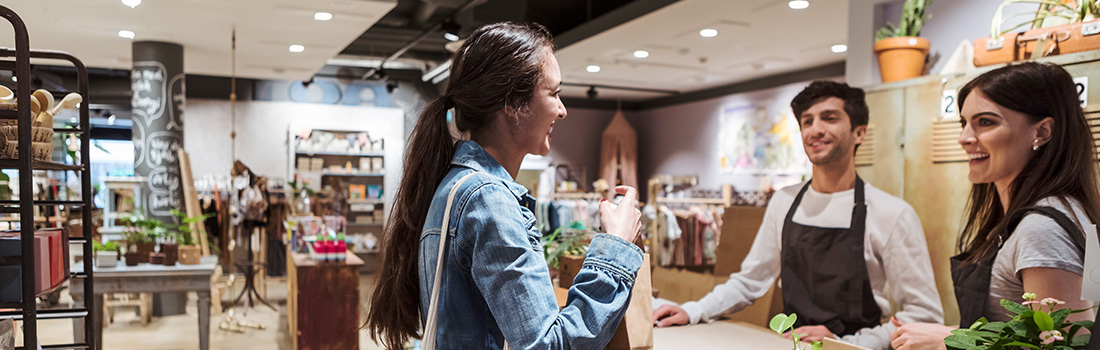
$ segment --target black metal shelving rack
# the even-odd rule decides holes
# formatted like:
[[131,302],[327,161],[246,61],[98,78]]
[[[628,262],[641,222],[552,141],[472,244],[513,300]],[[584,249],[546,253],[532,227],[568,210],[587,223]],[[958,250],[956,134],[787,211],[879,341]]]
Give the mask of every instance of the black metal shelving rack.
[[[72,55],[60,51],[30,50],[29,37],[24,21],[14,12],[5,6],[0,6],[0,15],[12,25],[15,35],[15,48],[0,48],[0,69],[15,72],[16,81],[17,111],[0,110],[0,119],[16,119],[18,123],[18,152],[21,158],[14,160],[0,160],[0,169],[17,169],[20,192],[17,201],[0,201],[0,212],[19,214],[21,244],[22,300],[17,303],[0,303],[1,309],[14,309],[18,311],[0,311],[0,318],[22,319],[24,345],[20,349],[36,349],[40,346],[44,349],[95,349],[93,320],[97,307],[93,303],[93,280],[91,231],[92,227],[92,190],[89,169],[90,151],[88,75],[85,65]],[[30,58],[66,61],[72,64],[78,73],[78,92],[85,98],[79,109],[79,129],[55,129],[55,133],[78,133],[80,141],[80,165],[70,165],[31,160],[32,118],[30,111],[31,85]],[[35,288],[34,227],[34,206],[82,206],[82,237],[74,239],[66,236],[70,245],[80,244],[83,252],[83,268],[77,273],[70,272],[70,277],[86,279],[84,286],[84,306],[76,308],[37,310]],[[33,195],[33,170],[74,171],[81,179],[81,201],[35,201]],[[84,318],[84,339],[78,339],[73,344],[39,345],[37,333],[37,319],[71,319]],[[62,97],[64,92],[50,91],[57,97]]]

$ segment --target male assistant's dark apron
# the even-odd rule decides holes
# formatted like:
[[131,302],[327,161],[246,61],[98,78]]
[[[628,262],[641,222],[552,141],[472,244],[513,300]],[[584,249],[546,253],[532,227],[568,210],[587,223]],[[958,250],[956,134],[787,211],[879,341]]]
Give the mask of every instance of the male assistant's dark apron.
[[807,325],[823,325],[838,336],[853,334],[861,329],[881,325],[882,312],[875,300],[864,257],[864,245],[867,208],[864,199],[864,182],[857,176],[855,186],[855,199],[849,228],[825,228],[796,224],[792,219],[805,193],[810,186],[809,180],[798,194],[787,214],[782,227],[781,274],[784,314],[797,313],[796,327]]
[[1015,211],[1009,216],[1003,231],[997,236],[997,240],[981,258],[975,262],[966,261],[971,253],[965,252],[951,258],[951,272],[957,302],[959,306],[961,319],[960,326],[964,328],[968,327],[980,318],[989,315],[987,307],[991,282],[991,272],[994,261],[999,251],[1025,215],[1034,212],[1047,216],[1056,221],[1071,238],[1083,256],[1084,252],[1084,235],[1078,227],[1062,212],[1051,207],[1034,206],[1021,208]]

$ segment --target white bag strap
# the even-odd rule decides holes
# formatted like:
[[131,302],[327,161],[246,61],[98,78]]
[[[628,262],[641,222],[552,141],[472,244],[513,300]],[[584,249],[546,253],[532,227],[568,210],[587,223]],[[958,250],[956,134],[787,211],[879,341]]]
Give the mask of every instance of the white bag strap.
[[434,278],[433,287],[429,302],[429,306],[427,319],[422,338],[421,350],[435,350],[436,331],[438,314],[438,301],[440,290],[443,270],[445,262],[444,255],[447,240],[451,208],[458,188],[466,180],[477,174],[475,170],[458,180],[448,195],[445,209],[440,233],[439,248],[436,270]]

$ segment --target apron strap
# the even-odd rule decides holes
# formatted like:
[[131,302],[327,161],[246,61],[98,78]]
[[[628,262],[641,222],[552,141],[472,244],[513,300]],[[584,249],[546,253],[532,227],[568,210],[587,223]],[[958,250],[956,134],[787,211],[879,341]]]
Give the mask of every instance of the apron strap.
[[1018,209],[1011,214],[1007,222],[1006,228],[1000,237],[1002,238],[998,245],[1003,244],[1026,215],[1033,211],[1051,218],[1069,235],[1074,244],[1083,256],[1085,251],[1085,239],[1084,234],[1078,226],[1063,212],[1052,207],[1046,206],[1031,206]]

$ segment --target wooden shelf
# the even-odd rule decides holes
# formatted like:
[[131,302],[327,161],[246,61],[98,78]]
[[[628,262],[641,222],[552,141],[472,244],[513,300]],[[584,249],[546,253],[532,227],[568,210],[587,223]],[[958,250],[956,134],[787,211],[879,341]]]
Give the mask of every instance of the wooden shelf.
[[[32,160],[32,170],[45,170],[74,171],[84,171],[83,167],[79,165],[72,165],[50,162],[36,160]],[[0,169],[19,169],[19,159],[0,159]]]
[[384,157],[384,153],[380,152],[351,153],[320,152],[309,153],[307,152],[299,152],[294,153],[297,155],[302,156],[336,156],[359,157]]

